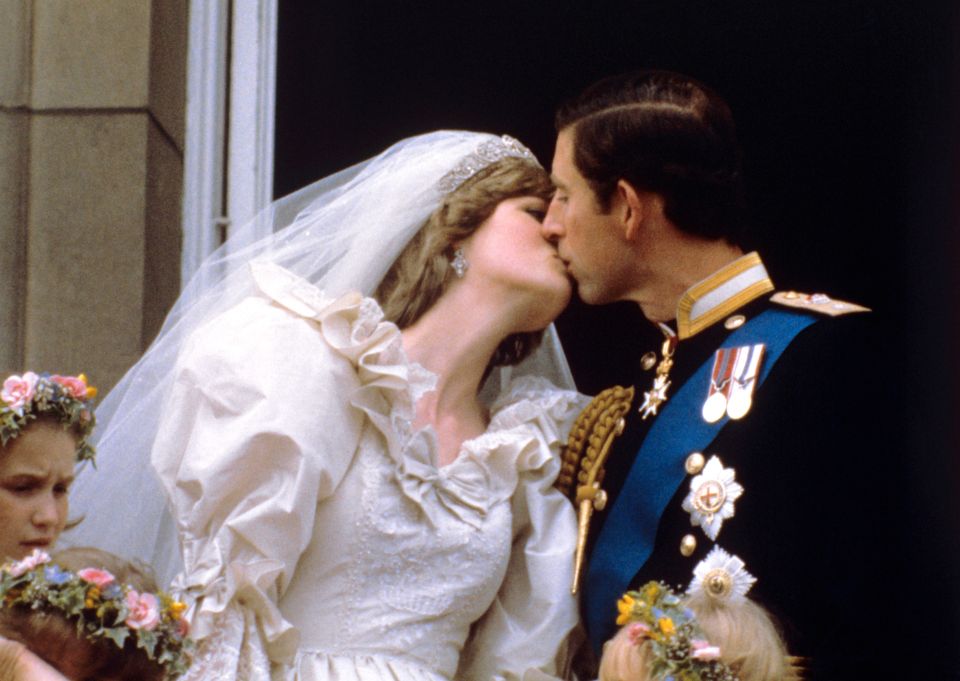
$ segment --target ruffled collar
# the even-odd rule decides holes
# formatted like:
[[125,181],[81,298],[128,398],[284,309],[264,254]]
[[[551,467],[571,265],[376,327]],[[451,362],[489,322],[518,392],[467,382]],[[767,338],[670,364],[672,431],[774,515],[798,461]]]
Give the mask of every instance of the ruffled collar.
[[351,404],[365,414],[373,426],[382,434],[388,455],[394,462],[397,482],[405,495],[419,505],[434,524],[440,520],[436,513],[451,513],[472,526],[479,526],[492,507],[510,497],[517,486],[518,475],[544,467],[565,438],[565,427],[580,409],[576,393],[557,389],[547,380],[528,377],[515,380],[498,397],[493,406],[490,424],[484,434],[464,442],[456,459],[443,467],[438,466],[436,436],[431,426],[414,432],[411,427],[418,398],[435,387],[436,375],[407,359],[398,326],[383,319],[383,313],[376,301],[352,292],[333,299],[309,283],[274,264],[255,263],[251,265],[256,283],[265,295],[294,313],[317,321],[327,344],[355,365],[360,384],[348,397]]

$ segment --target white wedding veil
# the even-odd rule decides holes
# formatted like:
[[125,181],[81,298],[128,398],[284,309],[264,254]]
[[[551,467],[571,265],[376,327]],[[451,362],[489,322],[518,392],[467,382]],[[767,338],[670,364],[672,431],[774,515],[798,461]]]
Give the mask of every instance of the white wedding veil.
[[[224,245],[206,259],[184,289],[149,349],[102,401],[97,410],[97,465],[82,470],[71,492],[71,516],[84,518],[77,528],[63,534],[63,544],[97,546],[127,558],[141,559],[153,566],[159,579],[166,584],[181,568],[176,526],[166,507],[164,492],[150,464],[150,455],[179,350],[194,330],[256,292],[248,263],[265,260],[279,265],[335,296],[354,289],[370,296],[404,247],[451,188],[490,163],[510,155],[536,160],[513,138],[461,131],[440,131],[403,140],[377,156],[314,183],[276,202],[232,235]],[[561,387],[573,388],[573,380],[552,325],[539,349],[519,366],[493,372],[483,393],[495,395],[509,373],[544,375]]]

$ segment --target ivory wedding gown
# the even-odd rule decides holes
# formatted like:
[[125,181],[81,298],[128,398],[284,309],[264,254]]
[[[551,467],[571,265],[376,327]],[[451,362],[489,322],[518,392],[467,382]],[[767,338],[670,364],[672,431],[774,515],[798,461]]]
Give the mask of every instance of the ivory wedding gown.
[[525,673],[558,675],[565,656],[565,641],[577,622],[577,606],[569,591],[576,535],[574,507],[551,487],[559,467],[558,453],[573,419],[588,399],[531,376],[512,382],[493,403],[488,431],[465,443],[453,463],[439,467],[433,430],[410,430],[417,397],[432,387],[433,375],[405,359],[397,326],[384,321],[377,302],[351,293],[332,300],[308,283],[275,266],[261,266],[253,273],[260,291],[202,327],[184,344],[152,457],[173,508],[184,553],[185,571],[180,581],[196,600],[191,617],[199,648],[187,679],[413,680],[418,681],[521,679]]

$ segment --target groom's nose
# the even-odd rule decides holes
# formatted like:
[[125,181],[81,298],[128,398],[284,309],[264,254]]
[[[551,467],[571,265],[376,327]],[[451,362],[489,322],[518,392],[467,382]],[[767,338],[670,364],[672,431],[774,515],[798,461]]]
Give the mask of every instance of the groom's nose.
[[553,198],[549,205],[541,227],[541,234],[544,239],[553,243],[557,243],[564,234],[564,228],[561,213],[561,209],[557,200]]

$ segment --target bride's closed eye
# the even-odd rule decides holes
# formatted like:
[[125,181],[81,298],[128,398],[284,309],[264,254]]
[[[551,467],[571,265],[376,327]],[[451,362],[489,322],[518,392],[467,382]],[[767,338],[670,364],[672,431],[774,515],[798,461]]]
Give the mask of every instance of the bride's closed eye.
[[518,204],[522,210],[536,219],[537,221],[542,223],[547,213],[548,202],[538,197],[526,197]]

